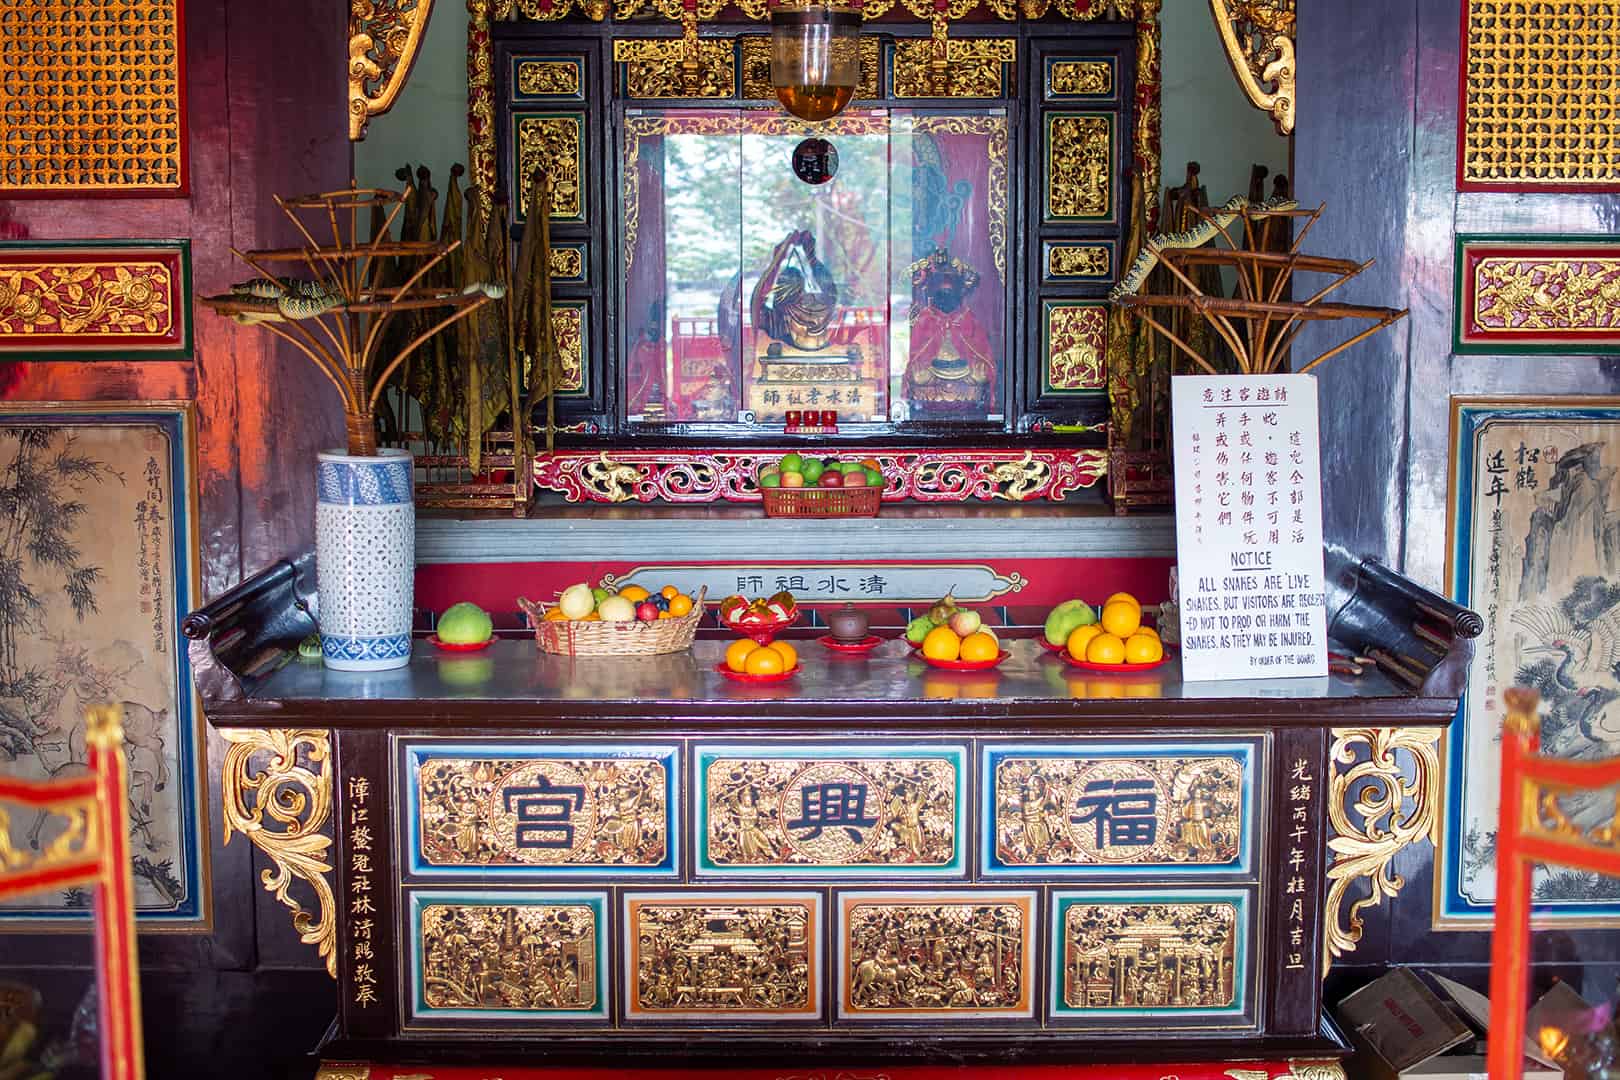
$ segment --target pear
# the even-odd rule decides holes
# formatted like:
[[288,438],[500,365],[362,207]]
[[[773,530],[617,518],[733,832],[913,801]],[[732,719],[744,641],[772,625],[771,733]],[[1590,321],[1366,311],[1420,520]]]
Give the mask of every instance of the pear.
[[1076,627],[1093,624],[1096,620],[1096,612],[1082,600],[1074,599],[1062,602],[1050,612],[1045,621],[1044,636],[1046,641],[1055,646],[1063,645]]
[[948,592],[929,609],[928,616],[935,626],[945,625],[958,610],[952,590]]

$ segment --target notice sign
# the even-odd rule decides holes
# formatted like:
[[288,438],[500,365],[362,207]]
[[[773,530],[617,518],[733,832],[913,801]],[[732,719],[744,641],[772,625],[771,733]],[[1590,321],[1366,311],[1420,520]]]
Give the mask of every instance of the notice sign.
[[1235,376],[1179,376],[1172,379],[1173,432],[1183,678],[1201,680],[1327,675],[1317,384],[1313,375],[1279,374]]

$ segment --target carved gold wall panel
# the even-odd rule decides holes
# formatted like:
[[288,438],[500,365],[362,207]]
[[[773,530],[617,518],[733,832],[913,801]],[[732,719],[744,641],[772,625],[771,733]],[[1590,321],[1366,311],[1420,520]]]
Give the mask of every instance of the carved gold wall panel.
[[678,38],[618,38],[613,40],[613,61],[623,67],[625,91],[629,97],[648,99],[678,99],[729,98],[735,95],[736,82],[734,45],[732,39],[703,39],[698,44],[698,67],[693,81],[688,81],[682,67],[688,42]]
[[1066,59],[1049,61],[1047,76],[1047,96],[1056,99],[1079,97],[1099,97],[1111,95],[1114,91],[1114,62],[1108,59]]
[[611,754],[561,750],[540,755],[475,754],[412,748],[407,779],[412,810],[410,859],[415,873],[472,869],[480,875],[506,868],[558,873],[618,870],[629,872],[673,871],[676,771],[674,748],[626,748]]
[[576,1020],[607,1017],[606,894],[533,894],[421,892],[410,894],[411,936],[412,1016],[418,1020],[488,1018]]
[[349,138],[357,141],[364,137],[370,117],[389,112],[405,85],[431,14],[433,0],[355,0],[349,4],[348,45]]
[[8,194],[182,194],[186,189],[186,134],[182,126],[183,24],[180,0],[0,0],[0,143],[0,198]]
[[1017,55],[1016,40],[1008,38],[948,38],[946,42],[947,65],[941,73],[943,80],[936,82],[931,65],[934,54],[934,41],[930,39],[897,39],[894,44],[893,65],[894,96],[901,98],[974,98],[1003,96]]
[[558,394],[582,394],[588,391],[586,367],[589,356],[589,339],[588,303],[584,301],[553,301],[552,324],[560,367],[557,388]]
[[1108,219],[1113,216],[1112,183],[1115,170],[1113,159],[1113,117],[1106,114],[1049,113],[1046,120],[1045,170],[1046,190],[1046,217],[1050,220],[1088,219]]
[[1616,14],[1612,0],[1466,0],[1459,140],[1459,187],[1496,190],[1620,189],[1620,67],[1615,46]]
[[111,356],[121,359],[172,359],[189,357],[192,344],[189,241],[149,243],[88,241],[65,243],[9,243],[0,248],[0,357],[13,356],[29,359],[90,359]]
[[1113,262],[1111,243],[1047,243],[1045,254],[1045,276],[1054,279],[1112,279]]
[[515,99],[554,99],[583,100],[583,61],[578,58],[537,58],[519,57],[514,62],[513,90]]
[[1106,388],[1106,339],[1108,324],[1108,306],[1102,303],[1079,303],[1048,301],[1043,303],[1045,358],[1045,388],[1057,392],[1101,391]]
[[587,279],[586,252],[583,244],[570,244],[553,242],[550,255],[550,270],[553,284],[584,284]]
[[821,933],[822,905],[820,893],[741,894],[704,891],[700,893],[625,894],[625,1019],[699,1017],[728,1020],[782,1020],[819,1018],[822,1007]]
[[959,1019],[965,1017],[1033,1017],[1035,893],[956,892],[917,894],[840,893],[839,967],[840,979],[839,1015],[843,1017]]
[[1501,235],[1463,235],[1456,236],[1456,290],[1454,352],[1486,354],[1620,352],[1620,243],[1611,236]]
[[[739,37],[741,49],[742,98],[752,101],[777,101],[770,77],[770,38],[765,35],[750,34]],[[855,100],[867,100],[880,97],[880,74],[882,67],[879,39],[868,35],[859,40],[861,79],[855,94]]]
[[985,871],[992,873],[1028,868],[1166,868],[1241,870],[1247,865],[1253,803],[1249,759],[1252,749],[1246,745],[1222,753],[1102,756],[1071,749],[1023,749],[1016,746],[986,748],[988,812],[993,814],[993,848]]
[[698,750],[699,874],[768,870],[778,873],[809,870],[823,876],[843,870],[880,869],[885,873],[928,871],[951,874],[962,867],[960,840],[964,819],[964,748],[954,747],[927,756],[902,752],[797,756],[789,746],[760,755],[726,748]]
[[1112,895],[1099,891],[1054,893],[1052,904],[1054,951],[1052,1018],[1108,1020],[1121,1016],[1149,1016],[1172,1026],[1178,1017],[1241,1016],[1247,1005],[1249,978],[1247,892],[1210,889],[1206,895],[1149,889],[1150,895]]
[[514,114],[514,159],[517,164],[516,178],[525,178],[516,187],[520,221],[527,218],[528,212],[529,185],[527,180],[537,168],[549,172],[553,222],[583,221],[585,216],[583,178],[585,174],[583,128],[583,116],[577,113],[553,114]]

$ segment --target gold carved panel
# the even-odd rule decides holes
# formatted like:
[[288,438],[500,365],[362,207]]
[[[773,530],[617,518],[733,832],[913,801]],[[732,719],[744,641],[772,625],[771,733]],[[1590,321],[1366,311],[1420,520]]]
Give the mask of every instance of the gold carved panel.
[[[752,101],[776,101],[776,95],[771,82],[770,71],[771,46],[769,37],[764,35],[744,35],[739,38],[741,45],[742,98]],[[855,99],[866,100],[880,97],[879,79],[881,68],[880,43],[876,37],[864,34],[859,41],[861,81],[856,90]]]
[[434,894],[413,894],[413,1015],[421,1021],[474,1014],[480,1017],[581,1019],[606,1017],[604,894],[545,897],[525,894],[521,902],[490,902],[490,894]]
[[0,198],[7,194],[181,194],[186,190],[185,133],[182,123],[183,23],[180,0],[0,0],[0,127]]
[[1007,72],[1016,59],[1016,40],[1008,38],[948,38],[946,42],[947,66],[939,74],[943,77],[936,83],[931,64],[934,54],[934,42],[930,39],[897,39],[894,44],[893,65],[894,96],[902,98],[981,98],[1000,97],[1005,95]]
[[1046,121],[1046,212],[1049,219],[1106,219],[1113,217],[1112,180],[1115,172],[1113,157],[1113,118],[1106,114],[1048,113]]
[[550,272],[554,283],[583,283],[586,278],[585,251],[583,245],[562,245],[554,244],[550,252]]
[[1242,1014],[1247,996],[1247,894],[1220,890],[1206,900],[1189,899],[1110,898],[1099,892],[1053,894],[1053,914],[1057,971],[1051,1009],[1054,1019],[1140,1015],[1161,1016],[1167,1020],[1179,1015]]
[[1052,60],[1048,69],[1047,94],[1053,98],[1074,97],[1098,97],[1112,95],[1114,88],[1114,64],[1106,59]]
[[963,819],[963,749],[954,747],[938,755],[855,755],[794,757],[790,750],[778,756],[747,756],[726,751],[699,750],[701,828],[698,874],[753,870],[882,868],[950,872],[961,867],[959,840]]
[[819,1018],[821,1011],[821,899],[818,893],[779,893],[763,895],[705,892],[625,895],[626,1019],[689,1018],[785,1020]]
[[527,180],[537,168],[549,172],[553,221],[583,221],[585,216],[582,180],[584,173],[583,115],[575,113],[560,114],[514,114],[515,122],[514,136],[516,169],[514,183],[519,205],[519,218],[527,218],[530,185]]
[[422,872],[460,868],[544,868],[557,871],[592,869],[654,870],[672,868],[673,750],[657,755],[606,754],[529,757],[424,756],[409,777],[415,809],[413,864]]
[[840,893],[840,1017],[888,1018],[1033,1017],[1034,893],[955,892],[919,894]]
[[1044,303],[1046,355],[1046,389],[1058,392],[1078,392],[1106,389],[1106,337],[1108,322],[1108,306],[1101,303],[1048,302]]
[[583,98],[583,65],[580,59],[521,59],[516,62],[514,83],[516,94],[522,97],[567,99],[576,100]]
[[1466,0],[1460,140],[1459,186],[1514,190],[1620,188],[1620,67],[1617,63],[1616,36],[1620,29],[1613,0]]
[[1247,804],[1244,749],[1228,755],[1090,756],[1067,750],[1035,753],[991,747],[989,789],[994,815],[994,848],[988,869],[992,872],[1028,867],[1213,867],[1242,870],[1247,856]]
[[587,390],[585,368],[588,355],[587,301],[555,301],[552,310],[552,324],[560,370],[556,387],[558,394],[582,394]]
[[729,98],[735,95],[734,45],[731,39],[704,39],[698,42],[699,56],[695,82],[688,83],[682,68],[686,55],[687,41],[677,38],[651,38],[629,39],[620,38],[613,41],[613,61],[624,66],[625,88],[629,97],[645,99],[680,99]]
[[1047,277],[1058,279],[1108,279],[1112,277],[1112,247],[1106,243],[1052,243],[1047,246],[1045,272]]

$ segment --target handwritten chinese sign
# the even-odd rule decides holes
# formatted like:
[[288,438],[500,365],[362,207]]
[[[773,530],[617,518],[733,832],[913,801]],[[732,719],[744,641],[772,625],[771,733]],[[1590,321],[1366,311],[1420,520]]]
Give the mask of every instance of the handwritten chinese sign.
[[1180,376],[1172,380],[1176,504],[1183,668],[1187,680],[1327,675],[1317,391],[1314,377],[1306,375],[1262,376]]

